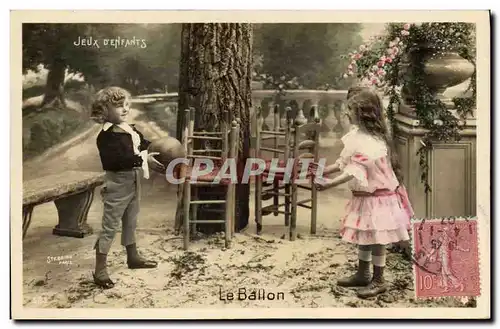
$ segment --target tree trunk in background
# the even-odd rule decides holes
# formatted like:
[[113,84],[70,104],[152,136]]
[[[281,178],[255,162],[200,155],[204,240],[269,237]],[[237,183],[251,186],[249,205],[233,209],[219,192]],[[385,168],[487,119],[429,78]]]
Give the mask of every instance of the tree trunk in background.
[[53,63],[50,65],[46,84],[44,97],[41,106],[42,107],[49,105],[52,105],[56,107],[65,107],[64,92],[64,86],[65,72],[66,66],[64,61],[60,59],[54,59]]
[[[181,51],[179,87],[179,108],[177,120],[177,138],[181,140],[183,122],[184,118],[183,111],[190,106],[196,108],[195,130],[204,129],[208,131],[218,131],[223,118],[223,111],[230,111],[232,118],[241,118],[239,154],[239,165],[244,164],[250,153],[250,123],[251,89],[252,47],[252,24],[209,24],[183,24],[181,38]],[[235,231],[239,231],[248,225],[250,184],[237,184],[236,189],[236,206]],[[209,187],[204,190],[200,189],[199,199],[211,199],[210,193],[219,193],[218,198],[223,198],[225,188]],[[224,214],[200,209],[198,213],[198,219],[219,219]],[[212,225],[200,224],[198,230],[205,233],[223,230],[223,224],[216,224]],[[214,205],[210,208],[217,206],[220,212],[224,205]]]

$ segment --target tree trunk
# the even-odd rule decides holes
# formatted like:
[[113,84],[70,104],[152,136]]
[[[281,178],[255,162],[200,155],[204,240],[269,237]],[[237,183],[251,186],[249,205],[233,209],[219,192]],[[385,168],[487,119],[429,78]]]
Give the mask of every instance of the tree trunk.
[[56,107],[65,107],[64,90],[64,86],[65,72],[66,66],[64,60],[55,59],[53,63],[50,66],[47,78],[44,97],[41,106],[42,108],[49,105]]
[[[181,139],[183,120],[183,111],[189,107],[196,108],[195,130],[204,129],[208,131],[220,131],[224,111],[231,113],[232,118],[240,118],[241,122],[240,132],[239,159],[239,169],[243,168],[246,160],[249,156],[250,144],[250,123],[251,89],[252,47],[252,24],[209,24],[183,24],[181,38],[181,51],[179,87],[179,108],[177,120],[177,139]],[[248,225],[250,188],[248,184],[237,184],[236,189],[235,231],[239,231]],[[210,187],[200,191],[199,198],[204,199],[212,198],[207,194],[220,192],[217,198],[224,198],[224,187]],[[199,209],[198,219],[219,219],[222,214]],[[221,230],[223,226],[219,224],[209,225],[198,225],[200,231],[207,233]]]

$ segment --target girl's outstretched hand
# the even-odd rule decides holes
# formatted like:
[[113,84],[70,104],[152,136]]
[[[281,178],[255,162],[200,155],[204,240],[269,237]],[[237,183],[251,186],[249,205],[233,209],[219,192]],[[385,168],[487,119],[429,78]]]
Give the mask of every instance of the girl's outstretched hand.
[[332,187],[332,179],[321,177],[322,178],[317,178],[315,179],[316,189],[319,191],[323,191],[331,187]]

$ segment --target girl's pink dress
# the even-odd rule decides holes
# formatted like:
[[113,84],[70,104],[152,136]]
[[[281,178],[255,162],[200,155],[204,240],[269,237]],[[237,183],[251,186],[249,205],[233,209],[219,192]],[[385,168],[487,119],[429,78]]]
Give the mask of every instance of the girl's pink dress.
[[360,130],[355,126],[347,134],[342,137],[344,147],[337,162],[341,170],[355,176],[348,184],[354,195],[346,206],[347,214],[343,219],[340,233],[343,240],[349,242],[361,245],[382,244],[382,245],[409,240],[410,220],[414,213],[403,185],[399,183],[392,168],[386,143],[382,140]]

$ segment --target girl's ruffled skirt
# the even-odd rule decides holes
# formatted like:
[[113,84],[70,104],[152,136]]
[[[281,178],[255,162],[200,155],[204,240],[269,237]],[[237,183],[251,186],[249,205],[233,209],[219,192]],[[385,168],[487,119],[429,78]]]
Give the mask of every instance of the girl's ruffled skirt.
[[360,245],[382,244],[382,245],[409,240],[410,220],[413,213],[406,194],[403,189],[404,194],[398,193],[390,195],[374,196],[354,196],[347,206],[347,214],[343,220],[340,233],[343,240],[352,243]]

